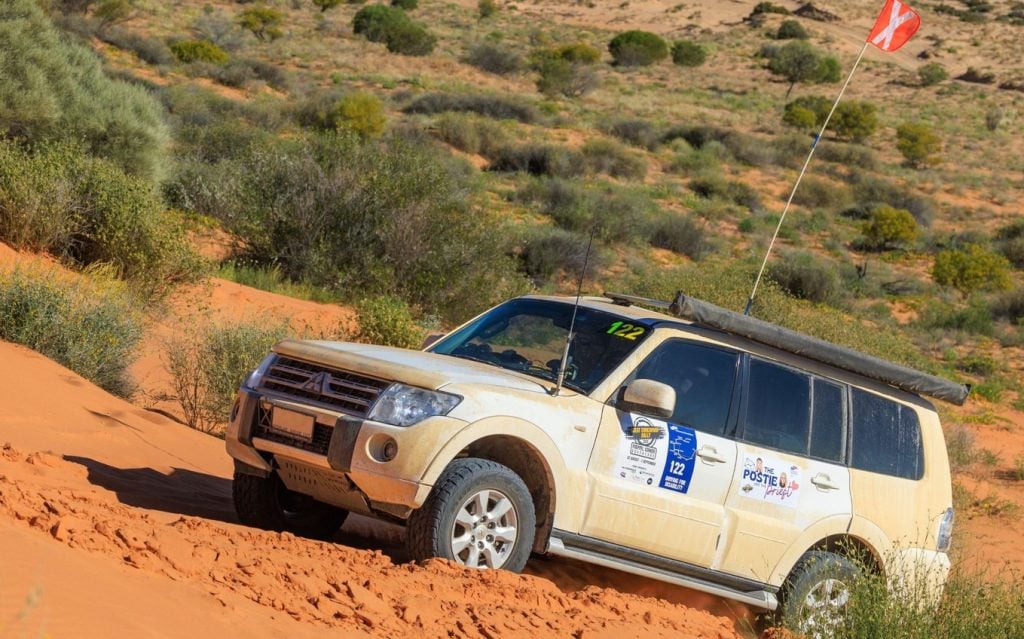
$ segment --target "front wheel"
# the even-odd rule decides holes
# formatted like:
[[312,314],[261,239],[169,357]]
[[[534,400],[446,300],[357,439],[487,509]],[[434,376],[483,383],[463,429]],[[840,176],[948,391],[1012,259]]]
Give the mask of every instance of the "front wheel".
[[303,537],[326,540],[334,536],[341,527],[348,515],[347,511],[324,503],[302,494],[287,489],[276,473],[261,477],[236,472],[233,479],[233,498],[236,512],[241,523],[246,525],[274,531],[287,531]]
[[529,558],[535,535],[535,512],[532,498],[523,480],[509,468],[489,460],[466,458],[453,461],[441,475],[424,504],[411,515],[407,523],[407,545],[413,559],[420,560],[436,557],[449,559],[471,568],[499,568],[515,572],[521,571]]
[[844,556],[824,551],[812,551],[805,553],[783,585],[780,613],[782,625],[811,639],[827,639],[836,635],[843,623],[850,600],[853,583],[862,573],[858,566]]

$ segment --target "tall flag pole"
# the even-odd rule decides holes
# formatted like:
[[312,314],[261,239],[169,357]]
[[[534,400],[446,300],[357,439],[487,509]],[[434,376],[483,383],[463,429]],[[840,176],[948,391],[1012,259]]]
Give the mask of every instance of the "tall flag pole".
[[907,5],[899,0],[887,0],[847,77],[820,130],[815,137],[808,154],[782,212],[758,273],[744,311],[745,316],[750,314],[758,286],[782,225],[819,142],[824,134],[831,119],[866,51],[869,43],[886,52],[894,52],[903,46],[919,29],[921,21],[920,16]]

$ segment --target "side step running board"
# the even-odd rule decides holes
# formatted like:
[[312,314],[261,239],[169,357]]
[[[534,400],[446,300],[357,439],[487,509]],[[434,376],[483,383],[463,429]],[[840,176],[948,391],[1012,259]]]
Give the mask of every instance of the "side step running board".
[[645,565],[639,562],[614,556],[591,549],[565,545],[563,539],[552,536],[548,552],[554,555],[566,557],[689,588],[702,592],[744,603],[753,607],[774,611],[779,605],[775,594],[766,590],[745,591],[714,583],[707,580],[681,574],[664,569]]

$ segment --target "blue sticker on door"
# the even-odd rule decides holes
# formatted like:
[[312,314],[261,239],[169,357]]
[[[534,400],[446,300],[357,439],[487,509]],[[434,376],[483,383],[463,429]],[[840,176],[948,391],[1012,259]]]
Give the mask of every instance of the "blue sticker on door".
[[682,493],[687,493],[693,475],[696,446],[696,435],[693,429],[668,423],[668,452],[659,487]]

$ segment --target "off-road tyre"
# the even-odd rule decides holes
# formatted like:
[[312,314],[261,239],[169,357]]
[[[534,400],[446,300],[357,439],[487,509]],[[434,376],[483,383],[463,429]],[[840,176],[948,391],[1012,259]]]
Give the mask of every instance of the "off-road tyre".
[[[802,556],[782,586],[776,621],[786,628],[812,639],[826,639],[834,635],[836,628],[828,625],[827,612],[831,611],[840,614],[848,602],[853,583],[862,574],[862,570],[854,562],[840,554],[824,551],[809,551]],[[819,602],[824,606],[814,610],[813,601]],[[827,617],[815,616],[815,612],[825,612]]]
[[318,501],[308,496],[288,490],[276,473],[262,477],[236,472],[233,479],[232,490],[235,509],[240,522],[245,525],[278,532],[285,531],[304,537],[321,540],[328,540],[336,534],[348,515],[347,511]]
[[[407,549],[414,560],[421,561],[431,558],[446,558],[465,565],[472,557],[473,548],[456,553],[456,517],[464,510],[463,517],[471,516],[472,501],[482,494],[489,495],[494,507],[485,509],[484,515],[500,511],[498,495],[511,502],[516,533],[514,542],[506,545],[499,541],[490,543],[486,538],[478,540],[489,550],[502,546],[500,568],[514,572],[522,571],[530,556],[536,530],[536,517],[532,498],[523,480],[507,467],[492,461],[475,458],[464,458],[453,461],[440,476],[424,504],[412,513],[407,522]],[[489,523],[495,523],[498,531],[507,527],[500,523],[513,521],[507,513],[500,521],[481,521],[473,527],[486,534]],[[475,567],[487,568],[486,552],[480,548],[480,558]],[[461,530],[469,530],[464,521],[459,524]]]

